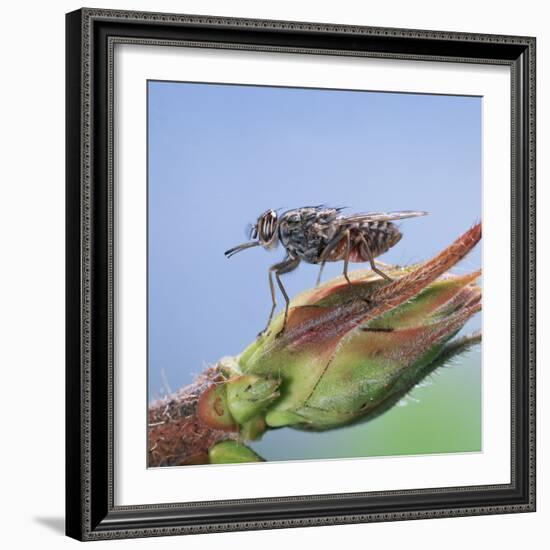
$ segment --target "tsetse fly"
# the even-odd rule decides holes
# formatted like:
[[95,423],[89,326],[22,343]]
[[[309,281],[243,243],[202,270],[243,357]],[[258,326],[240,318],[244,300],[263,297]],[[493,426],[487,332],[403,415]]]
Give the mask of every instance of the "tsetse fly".
[[269,267],[269,283],[272,301],[272,307],[265,330],[269,327],[276,307],[276,299],[273,278],[273,273],[286,303],[283,326],[279,334],[283,332],[287,321],[290,300],[281,280],[280,276],[297,268],[301,261],[313,264],[321,264],[317,282],[319,284],[323,268],[326,262],[333,262],[343,260],[343,274],[349,285],[348,268],[349,262],[369,262],[372,270],[387,281],[392,279],[375,265],[374,259],[387,251],[401,239],[402,234],[392,221],[427,215],[425,211],[403,211],[384,213],[359,213],[348,215],[342,213],[343,208],[333,208],[320,205],[289,210],[279,215],[276,210],[270,209],[259,216],[255,224],[251,226],[249,234],[251,241],[234,247],[224,252],[227,258],[243,250],[257,246],[272,249],[282,244],[287,254],[286,259]]

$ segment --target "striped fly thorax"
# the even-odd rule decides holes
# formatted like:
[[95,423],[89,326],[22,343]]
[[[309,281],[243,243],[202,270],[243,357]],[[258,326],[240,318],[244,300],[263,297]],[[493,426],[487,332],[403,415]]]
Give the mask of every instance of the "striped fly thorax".
[[322,252],[327,244],[334,236],[339,229],[334,224],[338,213],[338,209],[328,208],[305,207],[288,212],[282,216],[279,225],[279,237],[283,245],[291,255],[309,263],[318,263]]

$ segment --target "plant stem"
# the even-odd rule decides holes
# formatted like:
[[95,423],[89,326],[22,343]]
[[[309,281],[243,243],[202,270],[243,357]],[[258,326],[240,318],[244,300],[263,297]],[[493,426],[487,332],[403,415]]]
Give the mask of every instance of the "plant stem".
[[208,451],[214,444],[224,440],[237,439],[237,434],[210,428],[200,420],[197,414],[197,403],[203,392],[213,383],[224,381],[217,366],[210,368],[196,378],[194,383],[150,404],[148,411],[148,467],[173,466],[196,464],[205,464],[209,462]]

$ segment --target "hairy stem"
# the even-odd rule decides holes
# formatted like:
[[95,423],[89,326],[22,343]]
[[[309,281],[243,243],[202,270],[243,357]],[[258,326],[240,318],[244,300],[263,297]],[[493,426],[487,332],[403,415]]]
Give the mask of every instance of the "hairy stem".
[[210,428],[197,416],[197,407],[198,401],[203,392],[214,383],[223,381],[223,377],[217,367],[212,367],[197,377],[191,385],[182,388],[176,392],[154,402],[149,406],[148,415],[148,467],[173,466],[195,464],[205,464],[209,462],[208,451],[213,445],[221,441],[236,438],[236,434]]

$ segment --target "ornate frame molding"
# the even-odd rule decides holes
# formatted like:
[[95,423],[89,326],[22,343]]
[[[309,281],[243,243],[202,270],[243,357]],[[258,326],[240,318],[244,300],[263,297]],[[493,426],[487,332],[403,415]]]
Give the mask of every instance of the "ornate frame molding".
[[[202,16],[86,9],[67,14],[67,435],[67,535],[83,540],[89,540],[322,525],[534,511],[535,503],[535,39],[531,37],[491,35]],[[204,503],[145,504],[137,506],[114,507],[113,501],[112,421],[113,403],[113,171],[112,129],[113,125],[113,50],[116,43],[226,48],[313,54],[510,65],[512,77],[512,337],[512,483],[508,486],[486,486],[258,499]],[[432,505],[423,510],[406,500],[412,496]],[[369,40],[354,49],[349,44],[349,37],[363,37]],[[252,513],[259,504],[267,506],[264,516]],[[332,47],[329,37],[346,47]],[[247,33],[254,33],[254,43],[248,42]],[[384,504],[367,504],[367,498]],[[303,509],[307,500],[312,509]]]

